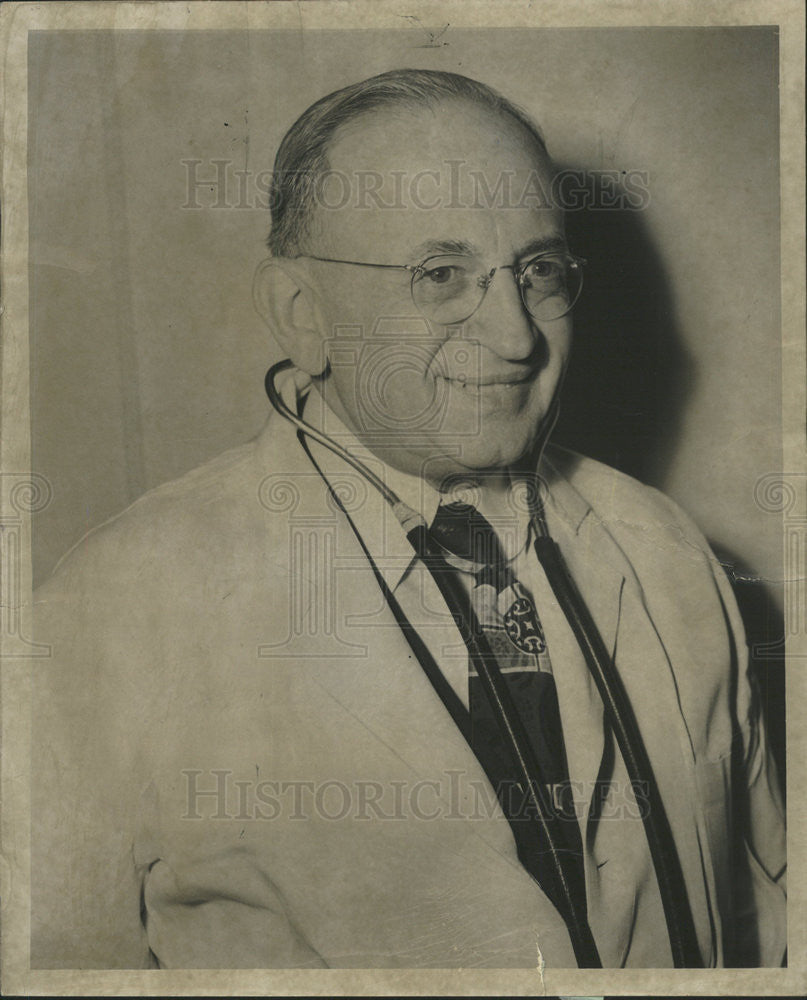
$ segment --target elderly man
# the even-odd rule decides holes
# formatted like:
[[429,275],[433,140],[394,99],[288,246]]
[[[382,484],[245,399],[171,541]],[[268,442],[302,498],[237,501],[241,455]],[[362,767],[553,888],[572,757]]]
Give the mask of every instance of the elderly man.
[[584,263],[570,252],[552,192],[553,168],[539,132],[524,114],[487,87],[454,74],[401,69],[331,93],[305,112],[284,138],[275,166],[269,258],[255,276],[255,302],[289,361],[268,383],[277,413],[256,440],[153,492],[80,543],[37,595],[38,635],[54,649],[49,667],[35,674],[32,959],[34,967],[447,967],[780,965],[785,954],[782,808],[748,671],[742,627],[728,583],[695,526],[668,499],[613,470],[547,444],[571,347],[571,311],[581,289]]

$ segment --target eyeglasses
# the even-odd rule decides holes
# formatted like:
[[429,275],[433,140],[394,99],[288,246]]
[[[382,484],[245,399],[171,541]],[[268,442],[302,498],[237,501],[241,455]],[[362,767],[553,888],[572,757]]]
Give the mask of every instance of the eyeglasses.
[[449,325],[462,322],[472,316],[480,306],[497,270],[511,270],[519,290],[524,307],[531,316],[540,322],[558,319],[568,314],[577,302],[582,289],[584,260],[565,251],[552,250],[539,253],[522,264],[490,268],[479,255],[445,254],[431,256],[418,265],[381,264],[301,255],[320,262],[384,269],[406,270],[411,273],[410,286],[412,299],[416,307],[426,319],[440,325]]

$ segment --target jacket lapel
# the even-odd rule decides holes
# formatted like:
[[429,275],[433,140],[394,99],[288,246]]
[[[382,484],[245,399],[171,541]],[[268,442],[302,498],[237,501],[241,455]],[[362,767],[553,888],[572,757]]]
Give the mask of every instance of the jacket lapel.
[[[637,722],[672,830],[682,867],[702,953],[708,958],[713,944],[712,920],[719,927],[719,919],[707,896],[710,878],[701,861],[703,849],[697,827],[698,797],[694,778],[692,749],[673,665],[662,638],[646,605],[643,590],[631,563],[605,524],[587,506],[565,477],[547,479],[552,501],[547,507],[550,532],[560,546],[569,570],[613,659]],[[592,920],[600,940],[610,940],[617,925],[630,926],[629,912],[636,904],[634,888],[625,882],[623,889],[614,884],[601,897],[594,871],[595,865],[626,854],[625,826],[612,822],[593,823],[594,811],[590,808],[587,835],[593,849],[587,859]],[[639,855],[646,855],[647,845],[641,825],[633,822],[631,829],[638,870]],[[613,949],[624,956],[630,944],[629,936],[612,942]],[[614,772],[624,781],[627,776],[617,748]],[[650,896],[657,897],[652,865],[647,871]],[[644,918],[661,920],[660,900],[656,899],[652,915]],[[614,917],[623,904],[627,915],[625,921]],[[659,923],[659,933],[666,933],[663,922]],[[593,753],[587,762],[593,768]]]
[[[620,551],[593,512],[588,502],[576,491],[551,457],[545,457],[540,472],[545,491],[545,514],[550,534],[556,543],[609,654],[613,655],[620,626],[622,592],[629,567]],[[602,702],[575,637],[547,582],[543,582],[545,598],[542,608],[557,685],[572,780],[578,782],[581,790],[576,799],[584,809],[579,814],[583,822],[582,834],[586,838],[596,784],[602,766],[606,743]]]

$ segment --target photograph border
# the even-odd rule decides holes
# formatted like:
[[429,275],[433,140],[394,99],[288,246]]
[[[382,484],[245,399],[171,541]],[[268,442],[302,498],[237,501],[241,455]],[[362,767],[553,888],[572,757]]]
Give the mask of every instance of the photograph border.
[[[0,703],[2,714],[2,811],[0,831],[0,887],[2,891],[2,936],[0,940],[0,987],[4,995],[469,995],[798,995],[807,991],[807,893],[805,889],[807,838],[799,833],[807,819],[804,764],[807,754],[807,671],[807,461],[803,420],[807,403],[804,267],[804,12],[801,2],[665,0],[576,0],[543,3],[415,2],[404,6],[384,0],[270,2],[241,3],[7,3],[0,10],[3,59],[2,268],[0,458],[0,524],[3,528],[0,571]],[[401,13],[460,27],[597,27],[778,25],[780,34],[780,131],[781,195],[783,468],[769,470],[768,496],[774,512],[781,510],[785,574],[789,900],[788,915],[789,965],[784,969],[652,970],[496,969],[468,970],[387,969],[347,970],[29,970],[30,679],[32,659],[44,652],[31,645],[31,519],[49,488],[30,463],[27,147],[27,43],[29,31],[121,30],[289,30],[378,28],[409,30]]]

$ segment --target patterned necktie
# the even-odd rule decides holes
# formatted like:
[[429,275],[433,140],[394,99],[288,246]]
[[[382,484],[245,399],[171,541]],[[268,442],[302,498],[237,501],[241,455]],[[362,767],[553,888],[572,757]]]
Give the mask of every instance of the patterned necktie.
[[[465,574],[471,589],[471,603],[529,737],[539,768],[541,782],[546,786],[562,830],[567,852],[566,863],[578,866],[582,885],[582,842],[574,810],[556,688],[545,637],[531,596],[513,575],[492,526],[474,507],[459,503],[441,505],[429,532],[443,548],[445,561]],[[471,719],[471,746],[491,781],[515,835],[520,861],[540,883],[540,847],[535,845],[536,823],[531,823],[527,797],[514,775],[513,765],[478,675],[471,665],[469,675],[469,707]]]

